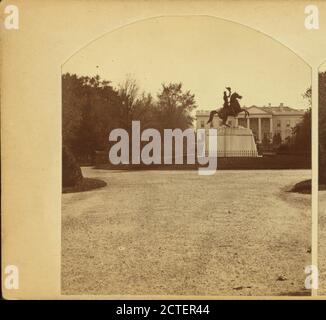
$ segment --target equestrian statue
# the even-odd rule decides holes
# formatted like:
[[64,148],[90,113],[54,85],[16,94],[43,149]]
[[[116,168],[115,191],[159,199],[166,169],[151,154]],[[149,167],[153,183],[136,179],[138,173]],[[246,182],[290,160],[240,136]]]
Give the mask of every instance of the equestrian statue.
[[222,121],[222,125],[224,125],[230,127],[227,123],[227,120],[229,116],[237,117],[240,112],[245,112],[245,117],[246,119],[248,115],[249,117],[249,112],[245,109],[241,107],[238,101],[238,99],[240,99],[243,97],[241,96],[235,92],[231,94],[231,89],[230,87],[226,87],[227,91],[224,91],[223,98],[224,102],[223,107],[217,110],[214,110],[210,112],[210,116],[208,122],[207,120],[207,124],[211,123],[216,113],[218,116]]

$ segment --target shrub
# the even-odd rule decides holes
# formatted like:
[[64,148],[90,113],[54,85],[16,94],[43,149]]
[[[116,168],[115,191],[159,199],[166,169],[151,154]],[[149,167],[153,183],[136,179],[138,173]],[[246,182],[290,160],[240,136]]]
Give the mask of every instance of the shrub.
[[80,168],[75,158],[72,153],[67,146],[64,145],[62,149],[62,186],[65,187],[70,187],[75,186],[82,183],[83,178],[82,173]]

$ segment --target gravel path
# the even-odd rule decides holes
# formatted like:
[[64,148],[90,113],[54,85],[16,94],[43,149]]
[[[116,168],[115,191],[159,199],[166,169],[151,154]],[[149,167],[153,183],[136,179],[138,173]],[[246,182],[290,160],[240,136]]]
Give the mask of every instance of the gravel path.
[[84,176],[103,179],[109,184],[103,188],[87,192],[62,195],[62,294],[201,295],[293,295],[311,294],[304,287],[304,267],[310,263],[311,196],[286,192],[297,182],[310,178],[311,174],[309,170],[259,171],[219,171],[213,176],[199,176],[196,171],[109,171],[83,168]]
[[319,203],[318,232],[318,258],[319,278],[319,282],[318,295],[322,295],[326,296],[326,191],[319,191]]

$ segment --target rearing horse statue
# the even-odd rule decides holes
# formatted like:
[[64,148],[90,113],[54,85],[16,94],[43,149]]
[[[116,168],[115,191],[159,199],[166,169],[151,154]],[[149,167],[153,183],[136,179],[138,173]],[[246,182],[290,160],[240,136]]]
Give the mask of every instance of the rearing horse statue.
[[[224,125],[230,127],[227,123],[226,123],[229,116],[234,116],[234,117],[238,116],[239,113],[244,111],[245,113],[245,117],[246,119],[248,115],[249,117],[249,112],[245,109],[241,107],[238,101],[238,99],[240,99],[243,97],[241,96],[235,92],[233,93],[232,93],[230,97],[230,101],[229,106],[226,102],[223,107],[218,110],[211,111],[210,114],[209,120],[207,122],[208,125],[213,119],[215,114],[217,114],[220,119],[222,119],[222,125]],[[224,92],[224,96],[225,98],[225,94]]]

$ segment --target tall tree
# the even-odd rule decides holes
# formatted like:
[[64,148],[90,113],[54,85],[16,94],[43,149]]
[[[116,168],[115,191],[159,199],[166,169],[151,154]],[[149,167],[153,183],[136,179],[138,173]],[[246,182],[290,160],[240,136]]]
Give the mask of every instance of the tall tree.
[[62,92],[63,96],[62,103],[62,116],[63,120],[62,131],[64,144],[68,146],[76,156],[92,155],[94,151],[104,149],[107,143],[108,134],[111,129],[119,126],[118,121],[120,117],[119,112],[120,112],[121,100],[117,91],[113,89],[109,82],[105,80],[101,80],[99,76],[91,77],[78,77],[69,73],[62,76]]
[[161,92],[158,93],[158,101],[157,103],[155,120],[158,127],[162,129],[167,128],[179,128],[183,130],[190,127],[192,124],[194,119],[191,113],[196,107],[195,96],[189,90],[184,92],[182,89],[182,83],[169,83],[168,85],[162,84]]
[[319,184],[326,184],[326,71],[319,73],[319,94],[318,92],[319,98]]
[[62,75],[62,134],[63,144],[66,145],[71,146],[72,142],[76,137],[82,120],[82,109],[83,101],[85,98],[83,91],[83,81],[75,75],[67,74]]
[[118,92],[121,102],[119,117],[119,121],[120,127],[125,129],[129,132],[131,128],[132,121],[137,120],[141,122],[142,128],[153,126],[153,117],[154,103],[155,103],[151,94],[146,94],[145,92],[139,93],[139,88],[137,84],[135,79],[128,77],[123,83],[119,84]]
[[300,122],[293,128],[292,147],[297,151],[303,152],[309,154],[311,154],[311,138],[312,140],[311,133],[311,108],[309,108],[305,113],[301,122]]
[[291,146],[294,150],[308,154],[311,154],[311,113],[311,87],[309,87],[302,96],[307,101],[308,105],[308,109],[305,113],[302,120],[293,128],[293,135],[290,140]]

